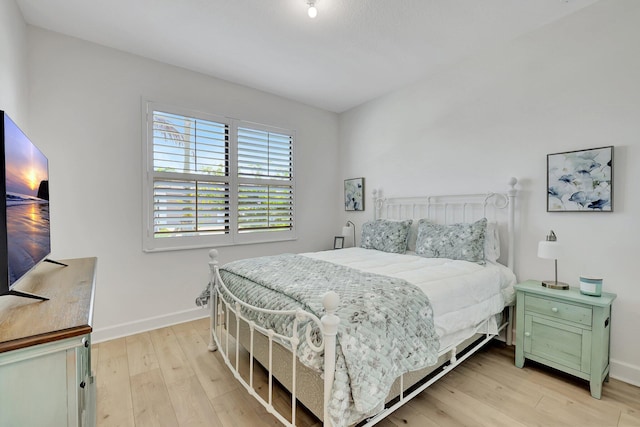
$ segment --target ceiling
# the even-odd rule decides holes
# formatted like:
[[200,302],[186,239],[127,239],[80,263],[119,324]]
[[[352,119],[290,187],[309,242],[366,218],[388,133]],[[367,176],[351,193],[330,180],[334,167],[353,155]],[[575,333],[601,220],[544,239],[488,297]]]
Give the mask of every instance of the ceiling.
[[33,25],[153,59],[261,90],[333,112],[342,112],[433,73],[478,51],[499,45],[575,12],[598,0],[316,0],[318,16],[314,19],[307,17],[307,0],[16,0],[27,23]]

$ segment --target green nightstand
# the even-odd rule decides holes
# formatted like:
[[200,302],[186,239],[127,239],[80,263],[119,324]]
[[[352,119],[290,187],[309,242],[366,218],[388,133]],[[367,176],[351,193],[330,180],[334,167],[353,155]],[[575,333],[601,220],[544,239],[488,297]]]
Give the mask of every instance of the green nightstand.
[[567,290],[555,290],[540,286],[542,282],[530,280],[516,285],[517,299],[517,316],[515,365],[522,369],[526,358],[590,381],[591,396],[600,400],[603,381],[608,380],[611,319],[611,307],[616,295],[611,293],[604,293],[599,297],[585,295],[580,293],[579,288],[571,288]]

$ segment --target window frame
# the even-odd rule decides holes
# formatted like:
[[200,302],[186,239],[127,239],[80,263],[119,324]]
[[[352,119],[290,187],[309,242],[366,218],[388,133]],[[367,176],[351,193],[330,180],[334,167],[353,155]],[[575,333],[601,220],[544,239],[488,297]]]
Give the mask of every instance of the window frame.
[[[212,247],[289,241],[297,239],[296,227],[295,144],[296,137],[295,131],[243,120],[234,119],[218,115],[188,109],[143,99],[142,108],[143,140],[142,146],[143,178],[142,193],[143,213],[143,252],[151,252],[203,248]],[[229,130],[229,176],[210,177],[229,183],[229,233],[213,235],[199,235],[159,238],[154,237],[154,178],[162,176],[166,172],[154,172],[154,147],[153,112],[157,111],[225,124]],[[284,134],[291,137],[291,180],[277,181],[261,178],[238,178],[238,126],[260,131]],[[238,228],[239,184],[253,182],[263,185],[290,185],[292,194],[291,215],[291,230],[270,230],[240,233]],[[199,174],[180,173],[180,176],[187,180],[203,176]]]

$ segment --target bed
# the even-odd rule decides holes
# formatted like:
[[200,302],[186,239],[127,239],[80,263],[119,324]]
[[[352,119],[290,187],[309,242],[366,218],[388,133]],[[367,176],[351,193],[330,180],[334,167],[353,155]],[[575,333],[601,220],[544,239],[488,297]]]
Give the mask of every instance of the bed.
[[[288,254],[236,261],[219,266],[217,250],[210,250],[211,277],[207,290],[211,322],[211,351],[218,350],[238,381],[271,413],[286,426],[296,426],[296,407],[300,402],[327,426],[374,425],[428,387],[495,337],[501,336],[510,345],[513,304],[516,178],[511,178],[507,191],[481,194],[390,198],[374,190],[374,219],[363,224],[360,247],[303,254]],[[276,381],[291,392],[291,413],[283,414],[275,410],[272,390]],[[257,362],[268,371],[268,394],[256,392],[253,372]],[[239,357],[242,346],[249,354],[248,374],[242,376]]]

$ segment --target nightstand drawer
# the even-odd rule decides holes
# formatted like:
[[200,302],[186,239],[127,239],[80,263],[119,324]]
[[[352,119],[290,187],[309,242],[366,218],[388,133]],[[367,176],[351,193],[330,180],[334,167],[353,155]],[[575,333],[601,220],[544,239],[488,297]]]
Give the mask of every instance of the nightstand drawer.
[[533,312],[552,317],[580,324],[591,327],[592,321],[592,308],[567,303],[535,296],[526,295],[524,300],[525,302],[525,312]]

